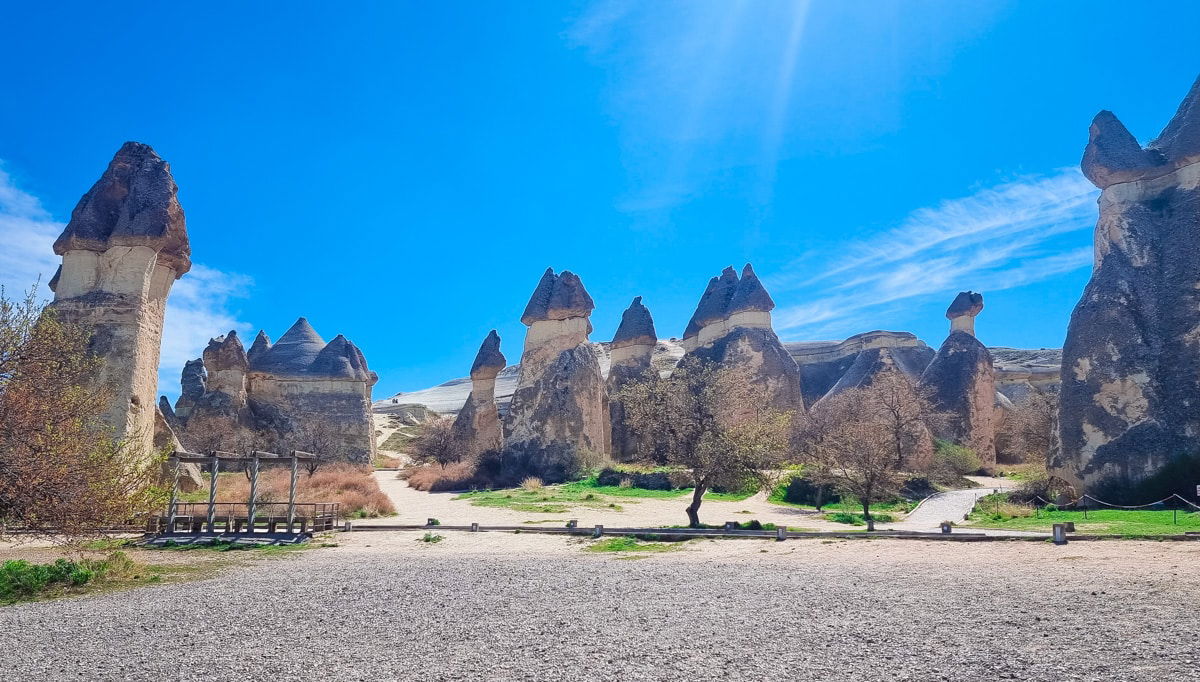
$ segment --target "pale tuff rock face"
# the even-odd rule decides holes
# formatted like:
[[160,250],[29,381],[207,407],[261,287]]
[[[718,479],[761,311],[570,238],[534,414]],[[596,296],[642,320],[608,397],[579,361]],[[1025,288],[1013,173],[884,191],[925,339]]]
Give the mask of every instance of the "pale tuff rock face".
[[963,331],[974,336],[974,319],[983,309],[983,298],[981,294],[969,291],[965,291],[958,294],[946,311],[946,316],[951,322],[951,331]]
[[752,381],[765,389],[771,405],[782,410],[804,409],[799,367],[773,331],[770,312],[775,305],[748,263],[740,279],[732,267],[727,267],[720,276],[710,281],[684,334],[683,345],[687,352],[707,361],[745,371]]
[[91,350],[105,359],[98,380],[112,385],[115,391],[104,419],[123,437],[147,456],[152,452],[155,434],[157,374],[166,300],[172,283],[190,269],[190,252],[183,210],[179,204],[169,166],[148,146],[130,141],[120,148],[101,177],[76,205],[69,222],[53,246],[63,262],[50,284],[55,293],[54,306],[65,320],[92,328]]
[[[877,350],[887,349],[892,362],[912,380],[917,380],[935,355],[935,351],[911,333],[876,330],[852,336],[842,341],[814,342],[788,342],[785,346],[799,366],[805,403],[814,404],[833,389],[858,361],[859,355]],[[874,361],[872,356],[863,361],[868,364]]]
[[607,381],[607,388],[609,396],[609,414],[611,426],[611,448],[613,457],[620,461],[628,461],[637,458],[636,443],[625,422],[625,407],[616,396],[628,383],[646,378],[652,370],[652,359],[657,343],[657,335],[650,312],[643,304],[640,296],[633,299],[632,303],[623,313],[621,322],[610,345],[610,366]]
[[341,334],[326,344],[304,317],[299,319],[274,345],[261,330],[248,353],[235,332],[211,340],[202,359],[185,364],[182,380],[183,390],[174,410],[182,426],[180,436],[186,445],[199,450],[279,447],[274,443],[290,443],[296,449],[327,449],[317,454],[356,461],[371,461],[376,451],[375,434],[370,416],[371,388],[377,380],[359,349]]
[[[932,388],[935,407],[951,415],[934,435],[973,449],[987,467],[996,464],[994,411],[997,399],[993,362],[988,349],[970,332],[954,328],[953,323],[950,333],[921,377],[921,383]],[[962,292],[947,312],[952,321],[966,317],[972,319],[983,308],[982,296],[971,292]]]
[[1200,219],[1200,83],[1198,79],[1175,115],[1156,140],[1143,149],[1112,114],[1102,111],[1093,123],[1082,165],[1084,173],[1102,190],[1095,236],[1095,264],[1092,277],[1073,313],[1063,351],[1058,441],[1049,462],[1053,472],[1086,491],[1110,483],[1126,487],[1160,471],[1175,456],[1200,451],[1200,412],[1195,408],[1200,392],[1200,261],[1196,257]]
[[599,363],[587,336],[592,329],[588,317],[595,306],[577,276],[567,271],[557,275],[549,268],[537,286],[521,320],[528,327],[517,385],[510,406],[505,443],[501,464],[504,475],[517,479],[525,475],[541,476],[545,481],[562,480],[571,475],[580,451],[606,454],[609,450],[608,399]]
[[463,407],[456,417],[453,426],[454,436],[464,447],[469,457],[474,457],[484,452],[499,450],[503,444],[503,435],[498,408],[495,402],[495,388],[496,378],[506,365],[506,360],[500,349],[500,336],[492,329],[481,345],[470,372],[472,389]]

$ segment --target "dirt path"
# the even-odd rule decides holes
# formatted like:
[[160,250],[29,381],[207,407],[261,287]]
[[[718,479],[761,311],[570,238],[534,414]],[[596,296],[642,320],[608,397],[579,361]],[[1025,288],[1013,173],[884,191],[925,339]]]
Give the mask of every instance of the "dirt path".
[[[406,482],[396,478],[396,472],[379,471],[374,474],[383,492],[391,498],[398,512],[394,517],[370,520],[371,524],[400,525],[424,523],[427,518],[437,518],[442,524],[463,525],[475,522],[487,525],[513,525],[535,522],[550,524],[565,524],[568,519],[577,519],[583,527],[599,524],[612,527],[682,525],[687,523],[685,508],[689,501],[686,495],[668,499],[629,498],[601,496],[621,509],[604,507],[570,506],[566,512],[546,514],[472,505],[467,500],[454,500],[456,493],[428,493],[409,488]],[[815,512],[770,504],[764,492],[744,500],[734,502],[706,500],[700,510],[701,520],[709,524],[756,519],[763,523],[773,523],[814,530],[849,530],[850,526],[825,521]]]

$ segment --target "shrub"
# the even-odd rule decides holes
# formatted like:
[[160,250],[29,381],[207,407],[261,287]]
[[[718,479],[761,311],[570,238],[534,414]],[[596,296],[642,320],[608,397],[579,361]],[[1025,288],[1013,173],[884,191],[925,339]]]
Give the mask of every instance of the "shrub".
[[1009,494],[1009,500],[1019,503],[1028,504],[1042,504],[1063,497],[1069,499],[1075,499],[1075,492],[1072,486],[1064,481],[1043,471],[1039,471],[1028,475],[1018,489]]
[[1034,515],[1034,511],[1031,506],[1019,504],[1012,501],[1007,493],[1000,493],[985,496],[979,499],[974,510],[976,514],[984,519],[992,521],[1002,521],[1017,518],[1029,517]]
[[0,602],[9,603],[36,598],[43,593],[61,587],[81,587],[105,577],[123,577],[133,570],[133,563],[123,552],[116,552],[103,560],[84,560],[77,562],[61,558],[49,564],[32,564],[25,560],[9,560],[0,565]]
[[968,448],[946,441],[938,440],[930,471],[933,478],[940,482],[948,484],[957,484],[964,475],[972,474],[978,472],[982,466],[982,462],[976,453]]
[[811,505],[819,509],[826,505],[840,502],[841,498],[832,485],[826,484],[819,484],[802,476],[794,476],[782,487],[782,500],[794,504]]
[[938,492],[937,488],[933,484],[927,477],[912,477],[904,481],[899,491],[901,496],[910,500],[918,500],[923,499]]
[[443,467],[436,465],[411,467],[401,472],[400,477],[406,479],[410,487],[417,490],[432,492],[459,491],[478,487],[475,466],[469,462],[465,461]]
[[418,541],[431,544],[439,542],[444,540],[444,536],[443,536],[429,532],[426,532],[423,537],[419,538]]

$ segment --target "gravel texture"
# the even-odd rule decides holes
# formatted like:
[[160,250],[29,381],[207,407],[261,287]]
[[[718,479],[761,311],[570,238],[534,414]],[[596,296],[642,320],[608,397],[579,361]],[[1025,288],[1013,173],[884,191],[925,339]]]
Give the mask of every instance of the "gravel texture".
[[342,545],[227,569],[218,578],[63,600],[0,608],[0,678],[7,680],[527,680],[949,680],[1018,679],[1047,681],[1196,679],[1200,657],[1199,543],[1076,542],[1062,548],[1041,542],[943,543],[887,540],[693,541],[677,551],[635,559],[585,552],[588,541],[530,535],[446,533],[437,545],[418,542],[419,533],[383,532],[341,535]]

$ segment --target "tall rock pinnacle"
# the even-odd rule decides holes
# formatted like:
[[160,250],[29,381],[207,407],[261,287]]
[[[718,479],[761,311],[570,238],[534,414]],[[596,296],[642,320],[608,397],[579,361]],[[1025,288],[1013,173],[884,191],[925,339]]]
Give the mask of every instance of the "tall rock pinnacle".
[[503,434],[498,409],[495,403],[495,384],[497,375],[506,367],[506,359],[500,350],[500,338],[495,330],[491,330],[482,343],[473,362],[470,374],[472,389],[465,404],[456,417],[452,429],[455,438],[468,458],[476,458],[487,452],[498,453],[503,445]]
[[946,316],[951,322],[951,331],[963,331],[975,336],[974,320],[984,307],[982,294],[969,291],[959,293],[947,309]]
[[610,367],[607,383],[608,388],[612,454],[615,459],[626,461],[633,460],[638,456],[637,445],[631,431],[626,423],[625,406],[619,396],[622,389],[631,382],[645,379],[652,368],[652,356],[658,339],[650,312],[642,303],[642,297],[637,296],[623,313],[621,322],[610,345]]
[[1200,451],[1200,414],[1194,407],[1200,391],[1200,357],[1196,342],[1200,319],[1200,235],[1200,80],[1196,81],[1159,137],[1144,150],[1103,111],[1094,123],[1083,161],[1084,173],[1102,190],[1095,236],[1095,263],[1091,277],[1071,316],[1063,351],[1057,439],[1048,462],[1052,472],[1075,485],[1079,492],[1103,492],[1108,498],[1142,502],[1141,482],[1159,475],[1175,457]]

